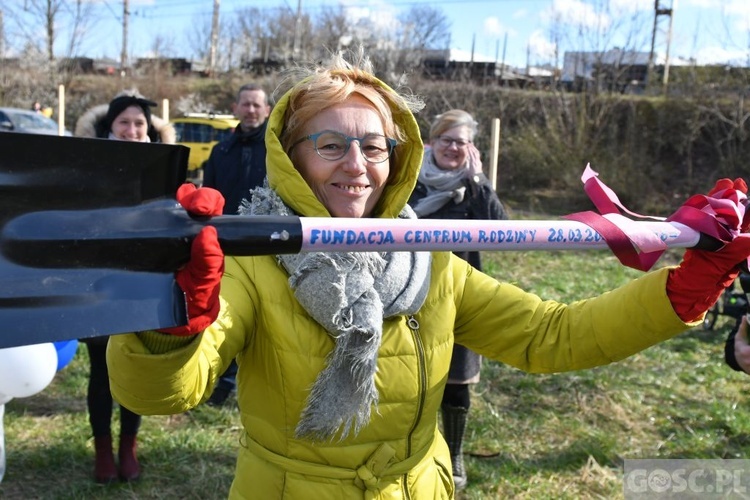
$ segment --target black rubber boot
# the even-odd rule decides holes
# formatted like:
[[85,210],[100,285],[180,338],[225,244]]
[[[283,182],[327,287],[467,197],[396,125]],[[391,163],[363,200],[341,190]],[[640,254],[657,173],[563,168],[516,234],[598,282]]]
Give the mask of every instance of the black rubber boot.
[[447,442],[449,448],[452,465],[452,472],[456,490],[462,490],[467,485],[467,478],[464,466],[463,458],[462,445],[467,418],[468,410],[462,407],[455,407],[444,405],[442,406],[443,428],[444,436]]

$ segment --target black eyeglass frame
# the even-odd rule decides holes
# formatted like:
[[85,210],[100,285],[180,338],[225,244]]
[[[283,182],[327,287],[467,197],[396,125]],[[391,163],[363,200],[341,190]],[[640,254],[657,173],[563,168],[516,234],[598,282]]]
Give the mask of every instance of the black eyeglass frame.
[[[292,144],[289,150],[289,155],[295,147],[305,141],[310,140],[313,142],[313,147],[317,155],[323,159],[329,161],[336,161],[346,156],[351,146],[352,141],[357,140],[360,145],[360,151],[362,155],[368,162],[375,163],[380,163],[384,162],[390,158],[398,144],[398,140],[379,134],[370,133],[362,137],[355,137],[347,135],[337,131],[327,129],[316,133],[305,136]],[[336,158],[327,158],[320,153],[317,144],[317,139],[322,135],[328,133],[334,134],[344,138],[346,145],[341,155]],[[388,146],[388,154],[383,160],[375,161],[370,159],[361,148],[362,141],[371,136],[384,137]]]
[[448,141],[448,144],[442,144],[442,146],[448,148],[455,144],[458,149],[462,149],[467,147],[473,142],[470,140],[465,142],[461,139],[456,139],[449,136],[443,135],[439,135],[437,138],[438,141],[444,142]]

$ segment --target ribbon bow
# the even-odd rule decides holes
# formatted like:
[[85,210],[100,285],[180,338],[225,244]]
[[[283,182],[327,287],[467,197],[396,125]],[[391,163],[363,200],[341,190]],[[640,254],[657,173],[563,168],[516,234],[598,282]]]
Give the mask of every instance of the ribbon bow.
[[726,244],[750,227],[750,212],[746,212],[748,186],[742,179],[721,179],[707,195],[693,195],[673,214],[666,218],[641,215],[630,211],[624,207],[614,192],[598,179],[598,175],[588,164],[581,178],[585,191],[600,213],[591,211],[569,214],[563,218],[584,223],[598,232],[621,263],[632,268],[648,272],[667,248],[666,244],[651,232],[639,228],[637,224],[623,215],[621,211],[633,217],[679,223]]

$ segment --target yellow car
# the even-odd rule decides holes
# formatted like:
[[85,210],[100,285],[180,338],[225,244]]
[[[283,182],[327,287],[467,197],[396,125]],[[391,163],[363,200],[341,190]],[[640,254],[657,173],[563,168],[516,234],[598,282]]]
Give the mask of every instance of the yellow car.
[[206,113],[187,113],[185,116],[173,119],[172,123],[176,132],[176,143],[190,147],[187,178],[191,180],[202,180],[203,167],[209,156],[214,145],[231,135],[239,122],[233,115]]

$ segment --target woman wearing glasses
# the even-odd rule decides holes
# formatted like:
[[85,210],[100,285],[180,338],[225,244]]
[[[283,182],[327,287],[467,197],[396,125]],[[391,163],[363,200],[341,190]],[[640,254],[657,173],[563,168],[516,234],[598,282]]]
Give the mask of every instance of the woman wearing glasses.
[[[483,173],[479,152],[473,143],[477,130],[477,124],[472,115],[463,110],[453,109],[437,116],[431,125],[429,135],[431,145],[426,148],[416,187],[408,203],[419,218],[500,220],[508,218],[505,210],[489,181]],[[478,383],[480,378],[481,356],[461,345],[454,344],[449,373],[441,406],[443,432],[450,451],[453,475],[457,491],[465,487],[467,480],[463,459],[462,446],[465,427],[470,407],[470,396],[469,385]],[[456,255],[469,263],[477,270],[482,270],[479,252],[456,251]]]
[[[684,280],[694,280],[696,264],[656,271],[602,296],[568,305],[545,300],[481,273],[450,252],[396,252],[328,253],[224,258],[214,227],[208,226],[193,240],[191,260],[175,277],[185,292],[190,324],[167,330],[111,336],[108,353],[112,391],[118,400],[140,414],[183,413],[207,398],[218,377],[234,357],[238,360],[238,403],[244,428],[230,497],[273,499],[448,499],[455,495],[449,451],[436,423],[455,341],[491,358],[528,371],[555,372],[611,363],[685,330],[696,317],[681,318],[670,301],[677,297],[693,305],[695,294],[678,292]],[[266,136],[268,186],[254,191],[248,213],[258,214],[395,219],[416,217],[407,204],[422,162],[423,147],[412,111],[419,108],[418,100],[400,95],[373,76],[366,59],[353,66],[337,55],[330,64],[307,75],[279,99],[269,119]],[[221,215],[223,200],[218,191],[186,184],[178,192],[179,201],[191,214]],[[721,252],[724,273],[750,253],[750,245],[728,245]],[[701,288],[701,298],[717,287],[714,282]]]

